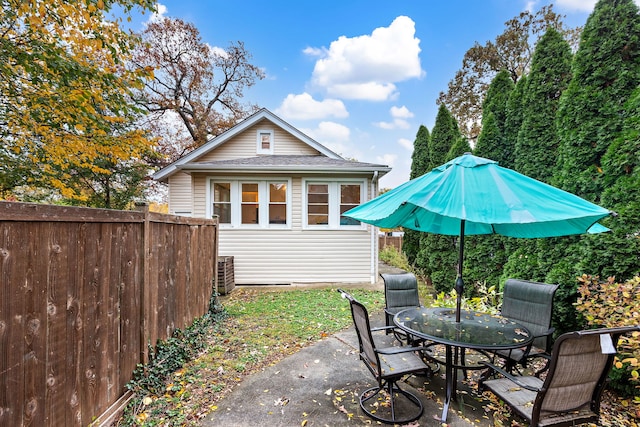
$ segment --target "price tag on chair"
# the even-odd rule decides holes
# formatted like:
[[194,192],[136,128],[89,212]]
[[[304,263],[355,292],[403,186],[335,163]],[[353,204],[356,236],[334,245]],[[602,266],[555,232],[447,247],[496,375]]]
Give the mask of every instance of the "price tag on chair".
[[616,350],[614,345],[610,334],[601,334],[600,337],[601,352],[604,354],[615,354]]

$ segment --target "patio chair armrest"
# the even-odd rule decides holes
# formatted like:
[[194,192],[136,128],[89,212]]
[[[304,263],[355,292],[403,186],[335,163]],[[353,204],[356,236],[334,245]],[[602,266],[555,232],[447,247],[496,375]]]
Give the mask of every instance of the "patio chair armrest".
[[549,337],[555,332],[555,328],[554,327],[550,327],[549,329],[542,333],[533,336],[534,338]]
[[[552,336],[555,331],[555,327],[550,327],[548,330],[541,334],[535,335],[534,334],[534,339],[546,337],[548,338],[546,342],[546,348],[543,348],[545,352],[550,353],[552,345],[551,344],[551,340]],[[525,351],[525,355],[529,355],[528,354],[531,350],[533,346],[533,341],[527,346],[527,350]]]
[[[503,376],[511,381],[520,387],[535,392],[539,392],[541,389],[524,383],[519,380],[518,377],[508,372],[500,367],[485,361],[480,362],[480,364],[487,366],[489,369],[499,373]],[[490,373],[485,373],[487,374],[482,376],[488,378],[490,375]]]
[[382,354],[390,355],[403,353],[408,352],[416,351],[420,351],[425,350],[423,346],[410,347],[406,346],[402,346],[400,347],[389,347],[378,349],[376,349],[376,352]]
[[373,333],[374,332],[397,329],[397,327],[393,325],[389,326],[386,326],[374,327],[370,329]]

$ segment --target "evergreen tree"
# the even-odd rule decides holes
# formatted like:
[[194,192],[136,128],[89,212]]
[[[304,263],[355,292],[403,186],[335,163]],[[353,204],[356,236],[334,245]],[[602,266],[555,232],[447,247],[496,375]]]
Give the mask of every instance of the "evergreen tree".
[[[640,83],[640,17],[638,8],[632,0],[600,0],[587,20],[578,49],[572,62],[572,79],[568,87],[561,96],[556,120],[559,139],[558,156],[552,184],[607,207],[603,202],[612,202],[611,194],[629,192],[628,197],[633,197],[634,187],[604,191],[608,185],[604,164],[606,152],[620,148],[611,149],[612,142],[617,140],[624,125],[625,105],[632,93]],[[601,274],[608,270],[617,275],[630,271],[622,265],[637,256],[631,240],[615,232],[598,235],[587,235],[544,240],[537,250],[545,255],[539,258],[547,271],[544,281],[559,283],[561,287],[556,295],[557,313],[563,318],[554,320],[560,331],[576,322],[577,316],[572,304],[577,294],[575,277],[582,274]],[[617,162],[608,160],[610,167]]]
[[[569,45],[556,29],[549,29],[538,42],[533,57],[531,71],[527,79],[527,84],[522,93],[521,113],[522,121],[516,142],[515,153],[515,167],[518,171],[535,179],[549,183],[556,162],[558,139],[555,121],[560,96],[567,87],[571,78],[571,64],[572,56]],[[568,261],[564,253],[574,239],[568,239],[537,239],[533,240],[511,239],[508,245],[508,252],[512,254],[505,265],[502,281],[510,277],[524,277],[544,282],[546,273],[554,266],[547,263],[551,259]],[[565,288],[559,289],[556,299],[561,300],[566,292]],[[559,258],[551,257],[552,253],[557,253]],[[558,307],[565,306],[558,302]],[[569,299],[574,298],[572,293]]]
[[571,64],[572,56],[569,45],[557,30],[550,28],[542,37],[536,47],[533,57],[531,71],[528,77],[528,83],[524,96],[524,108],[523,121],[519,131],[515,149],[515,166],[518,171],[530,177],[547,183],[551,182],[551,175],[556,162],[558,143],[557,131],[554,123],[560,96],[567,87],[571,78]]
[[444,104],[440,104],[436,118],[435,124],[431,134],[431,138],[429,146],[430,159],[429,170],[442,164],[445,163],[448,152],[452,145],[461,135],[457,122]]
[[[416,178],[429,171],[430,159],[429,151],[430,135],[428,129],[422,124],[418,130],[414,144],[414,149],[412,155],[412,162],[411,166],[410,179]],[[410,264],[414,265],[419,248],[421,232],[405,228],[402,246],[402,250],[406,256]]]
[[447,162],[466,153],[471,153],[472,149],[466,137],[462,136],[457,139],[451,147],[444,161]]
[[522,123],[524,119],[524,95],[528,80],[526,75],[523,75],[516,84],[514,89],[511,93],[507,102],[505,122],[503,133],[504,138],[509,141],[509,145],[514,147],[514,153],[509,153],[508,158],[503,160],[502,166],[517,170],[517,163],[515,159],[515,146],[517,142],[518,134]]
[[[477,143],[474,152],[477,156],[488,158],[500,162],[501,165],[509,164],[513,151],[513,146],[516,141],[509,141],[504,138],[504,132],[507,114],[507,104],[509,97],[515,86],[507,71],[503,70],[497,74],[490,84],[487,94],[483,103],[482,122],[483,129],[478,137]],[[484,126],[488,126],[487,130]]]
[[632,0],[600,0],[587,20],[583,31],[581,40],[572,65],[572,79],[567,89],[561,97],[557,119],[560,142],[558,159],[554,182],[557,186],[597,203],[603,190],[602,176],[602,157],[621,130],[625,103],[640,83],[640,19],[638,7]]
[[[503,69],[492,81],[488,90],[483,106],[482,130],[479,136],[474,153],[479,156],[498,161],[501,166],[510,167],[513,161],[514,142],[505,138],[508,100],[515,87],[507,71]],[[467,293],[472,295],[476,284],[498,285],[503,266],[506,262],[505,237],[496,235],[484,235],[482,236],[469,236],[466,240],[465,248],[464,273]]]
[[601,221],[611,228],[610,232],[585,237],[584,253],[580,260],[580,270],[592,274],[597,274],[603,277],[615,276],[619,281],[627,280],[640,273],[640,240],[637,235],[640,228],[640,88],[635,91],[627,104],[622,134],[612,143],[602,159],[604,182],[607,188],[603,193],[601,201],[602,205],[616,212],[617,216]]
[[430,143],[431,137],[428,129],[424,125],[420,125],[414,143],[414,149],[412,155],[412,162],[411,166],[410,179],[416,178],[430,171]]
[[[450,291],[455,283],[457,259],[456,238],[451,236],[446,236],[427,233],[420,233],[420,249],[416,258],[416,267],[430,279],[432,284],[437,291]],[[434,127],[431,133],[430,148],[430,161],[429,170],[446,162],[449,151],[454,143],[462,138],[457,122],[443,103],[442,103],[439,108]]]

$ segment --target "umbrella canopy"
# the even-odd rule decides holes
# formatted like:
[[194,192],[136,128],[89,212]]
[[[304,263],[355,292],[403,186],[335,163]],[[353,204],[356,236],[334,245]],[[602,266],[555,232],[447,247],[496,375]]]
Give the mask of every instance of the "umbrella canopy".
[[460,235],[460,251],[456,289],[458,293],[458,307],[463,287],[461,275],[465,235],[498,234],[511,237],[530,238],[553,237],[609,230],[596,222],[613,213],[579,197],[501,166],[495,161],[471,155],[467,153],[448,162],[425,174],[344,213],[348,217],[383,228],[403,227],[425,232],[448,235]]
[[[465,235],[498,234],[506,236],[528,238],[551,237],[585,233],[598,221],[612,212],[579,197],[498,165],[496,161],[466,154],[450,161],[425,174],[344,213],[348,217],[383,228],[392,228],[400,226],[425,232],[448,235],[457,235],[460,231],[461,221],[465,221]],[[606,231],[605,227],[598,225],[591,231]]]

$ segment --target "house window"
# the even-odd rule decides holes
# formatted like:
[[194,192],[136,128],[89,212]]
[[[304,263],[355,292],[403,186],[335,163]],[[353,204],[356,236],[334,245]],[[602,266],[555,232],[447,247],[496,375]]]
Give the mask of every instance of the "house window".
[[259,224],[259,204],[258,183],[242,183],[241,204],[241,224]]
[[346,182],[320,182],[306,181],[306,225],[311,228],[321,228],[360,227],[363,225],[358,221],[342,216],[344,212],[362,203],[362,197],[364,193],[364,183],[360,181]]
[[237,180],[211,181],[212,213],[219,216],[219,223],[228,227],[267,228],[284,228],[290,223],[290,182],[286,180],[247,181]]
[[269,224],[286,224],[287,212],[287,183],[269,183]]
[[257,130],[257,154],[273,154],[274,142],[274,134],[273,130]]
[[351,218],[342,216],[343,213],[357,206],[361,203],[361,184],[340,184],[340,225],[360,225],[360,222]]
[[213,188],[214,197],[213,212],[214,215],[218,215],[220,224],[231,224],[231,185],[228,181],[224,183],[214,183]]
[[309,184],[307,188],[307,213],[308,225],[329,225],[329,184]]

